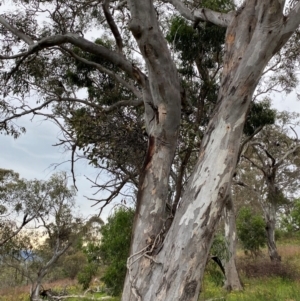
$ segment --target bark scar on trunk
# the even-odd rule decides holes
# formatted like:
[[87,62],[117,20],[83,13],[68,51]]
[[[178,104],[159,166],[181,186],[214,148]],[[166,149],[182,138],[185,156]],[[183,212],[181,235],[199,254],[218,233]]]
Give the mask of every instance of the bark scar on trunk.
[[192,281],[187,282],[184,287],[183,294],[180,298],[179,301],[191,300],[189,299],[195,296],[197,286],[197,282],[196,280],[192,280]]

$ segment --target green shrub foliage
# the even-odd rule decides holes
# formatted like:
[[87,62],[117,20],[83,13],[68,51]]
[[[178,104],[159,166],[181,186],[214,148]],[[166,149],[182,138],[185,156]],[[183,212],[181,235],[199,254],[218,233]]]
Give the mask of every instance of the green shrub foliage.
[[126,264],[129,253],[131,237],[131,233],[134,215],[134,209],[127,209],[121,208],[108,218],[108,222],[101,229],[102,239],[100,247],[100,258],[107,267],[104,275],[102,279],[109,290],[109,293],[116,296],[120,294],[122,290],[127,270]]
[[262,216],[254,213],[250,208],[245,207],[240,210],[237,220],[237,229],[238,237],[245,252],[245,253],[250,252],[251,255],[256,256],[260,253],[260,248],[264,247],[266,243],[265,224],[264,220]]

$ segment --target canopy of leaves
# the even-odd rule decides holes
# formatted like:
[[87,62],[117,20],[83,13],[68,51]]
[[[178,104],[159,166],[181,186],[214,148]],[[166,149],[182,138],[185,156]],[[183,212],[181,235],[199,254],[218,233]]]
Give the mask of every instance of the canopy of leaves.
[[264,101],[258,102],[252,102],[246,121],[244,128],[244,133],[248,136],[250,136],[255,133],[255,131],[261,127],[263,127],[266,125],[270,125],[275,123],[276,114],[276,110],[272,109],[271,108],[271,104],[270,100],[266,99]]
[[145,154],[147,144],[147,140],[143,133],[143,123],[140,117],[132,110],[125,111],[117,110],[113,116],[109,116],[101,115],[101,112],[87,108],[83,108],[74,112],[72,117],[69,121],[71,129],[75,131],[77,139],[77,146],[82,149],[84,154],[93,165],[97,167],[101,167],[113,169],[118,169],[123,166],[130,172],[135,173],[142,165]]

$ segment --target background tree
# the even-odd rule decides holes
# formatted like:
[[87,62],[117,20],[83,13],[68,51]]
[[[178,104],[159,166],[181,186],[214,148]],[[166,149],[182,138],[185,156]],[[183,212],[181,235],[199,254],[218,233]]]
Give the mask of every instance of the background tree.
[[[1,225],[0,232],[0,248],[3,248],[5,244],[18,235],[23,228],[29,223],[45,213],[45,203],[46,193],[41,191],[38,181],[28,181],[19,178],[19,174],[11,170],[0,169],[0,221]],[[37,189],[41,193],[36,193]]]
[[[43,199],[42,205],[45,210],[37,215],[38,224],[36,227],[32,226],[30,232],[28,230],[25,236],[14,240],[12,245],[10,245],[10,252],[2,253],[2,260],[6,265],[19,270],[31,283],[31,300],[38,300],[42,282],[45,277],[57,261],[77,239],[81,224],[80,219],[76,218],[74,213],[75,199],[75,189],[67,187],[67,175],[62,173],[53,175],[47,182],[34,180],[31,187],[36,199]],[[40,237],[44,236],[46,240],[38,247],[33,248],[34,245],[38,246]],[[22,251],[24,255],[20,255]]]
[[264,215],[266,226],[267,241],[269,253],[271,260],[280,261],[280,257],[277,251],[275,240],[275,236],[276,218],[281,208],[289,203],[285,195],[292,195],[298,190],[297,161],[298,150],[300,146],[296,132],[288,126],[292,122],[296,125],[297,123],[296,116],[290,116],[286,113],[277,116],[277,123],[271,126],[265,127],[250,143],[247,151],[243,157],[251,162],[252,166],[260,171],[261,178],[266,186],[265,194],[259,198]]

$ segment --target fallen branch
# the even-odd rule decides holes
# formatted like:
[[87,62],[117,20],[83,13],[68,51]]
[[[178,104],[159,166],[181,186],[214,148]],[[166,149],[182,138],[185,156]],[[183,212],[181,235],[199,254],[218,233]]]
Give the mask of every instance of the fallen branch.
[[107,296],[96,298],[94,296],[88,297],[85,295],[69,295],[65,296],[51,296],[51,299],[56,300],[61,300],[71,298],[81,299],[85,298],[83,299],[98,300],[107,300],[112,298],[111,296]]

